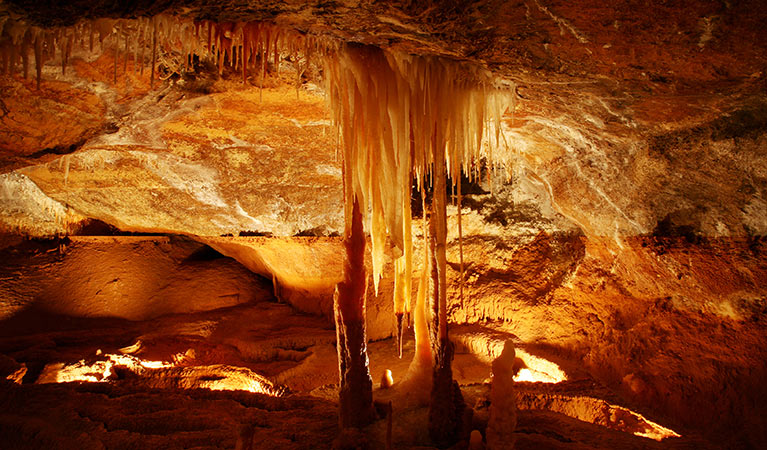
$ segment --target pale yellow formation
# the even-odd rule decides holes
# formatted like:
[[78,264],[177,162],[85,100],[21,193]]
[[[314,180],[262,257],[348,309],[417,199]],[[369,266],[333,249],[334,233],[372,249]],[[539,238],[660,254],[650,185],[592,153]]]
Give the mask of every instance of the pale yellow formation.
[[[422,190],[435,170],[439,171],[438,177],[448,174],[455,184],[460,178],[461,169],[468,174],[472,165],[478,166],[486,121],[491,120],[496,124],[495,145],[500,143],[501,119],[510,98],[506,90],[498,89],[490,73],[476,66],[443,58],[411,55],[386,51],[375,47],[348,44],[326,58],[327,89],[335,123],[343,142],[344,177],[347,186],[345,204],[348,209],[356,196],[362,203],[362,210],[370,212],[373,276],[376,289],[384,263],[384,252],[388,236],[395,259],[395,314],[409,313],[411,308],[412,247],[410,200],[412,183],[414,178]],[[426,330],[420,333],[416,319],[416,339],[423,338]],[[445,261],[440,261],[438,269],[443,274]],[[445,222],[444,217],[433,218]]]

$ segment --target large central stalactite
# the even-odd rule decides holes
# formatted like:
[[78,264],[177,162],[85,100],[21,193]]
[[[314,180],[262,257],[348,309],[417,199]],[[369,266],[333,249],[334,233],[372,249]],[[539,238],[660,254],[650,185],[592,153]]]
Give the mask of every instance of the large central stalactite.
[[[447,231],[446,195],[448,174],[452,180],[460,180],[462,171],[472,176],[471,168],[478,168],[480,157],[493,155],[491,151],[481,153],[486,122],[492,118],[499,133],[501,116],[505,110],[506,91],[497,88],[491,75],[475,66],[438,58],[391,53],[374,47],[348,43],[326,57],[325,73],[331,106],[343,145],[345,196],[347,230],[353,229],[348,220],[357,217],[349,212],[360,200],[362,212],[370,212],[373,279],[376,287],[382,271],[387,244],[395,258],[395,312],[397,316],[399,348],[401,347],[403,316],[411,312],[411,282],[413,270],[410,199],[413,176],[423,193],[428,179],[432,180],[434,193],[428,230],[424,229],[424,260],[415,314],[416,355],[406,379],[423,381],[426,377],[417,373],[431,369],[429,431],[433,442],[445,448],[459,439],[464,406],[460,390],[453,379],[451,365],[454,349],[448,337],[446,257]],[[410,389],[429,389],[428,384],[409,383]],[[500,136],[496,134],[495,145],[500,143]],[[430,365],[423,364],[430,357]]]

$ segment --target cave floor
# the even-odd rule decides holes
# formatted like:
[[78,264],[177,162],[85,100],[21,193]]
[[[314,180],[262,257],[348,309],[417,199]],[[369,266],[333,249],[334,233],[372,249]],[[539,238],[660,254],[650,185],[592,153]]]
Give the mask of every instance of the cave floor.
[[[4,380],[0,390],[0,438],[8,448],[330,448],[337,432],[335,394],[337,378],[335,332],[323,319],[295,312],[290,306],[270,301],[262,301],[205,312],[167,315],[146,321],[74,318],[27,309],[4,321],[0,329],[0,357],[5,365],[22,363],[26,369],[20,384]],[[659,442],[630,433],[637,425],[622,415],[610,392],[580,374],[578,378],[559,383],[517,382],[519,407],[517,448],[610,449],[619,448],[707,448],[706,443],[688,435]],[[454,375],[462,387],[467,404],[475,409],[473,426],[481,428],[486,424],[490,366],[471,353],[458,353],[454,362]],[[378,384],[385,369],[391,369],[396,383],[405,373],[414,349],[411,337],[405,341],[403,359],[397,358],[393,338],[369,344],[370,366],[378,401],[387,396]],[[416,437],[427,410],[400,408],[394,404],[394,448],[429,446]],[[260,374],[279,396],[243,391],[242,375],[258,385]],[[380,420],[368,430],[374,448],[384,448],[382,433],[386,420]]]

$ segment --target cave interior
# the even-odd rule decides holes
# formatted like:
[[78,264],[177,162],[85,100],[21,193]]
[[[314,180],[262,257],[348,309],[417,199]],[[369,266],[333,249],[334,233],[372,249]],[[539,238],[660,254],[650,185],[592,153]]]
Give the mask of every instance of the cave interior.
[[181,0],[147,2],[0,0],[0,448],[17,449],[666,449],[758,449],[767,447],[767,7],[759,0],[728,1],[594,0],[267,1]]

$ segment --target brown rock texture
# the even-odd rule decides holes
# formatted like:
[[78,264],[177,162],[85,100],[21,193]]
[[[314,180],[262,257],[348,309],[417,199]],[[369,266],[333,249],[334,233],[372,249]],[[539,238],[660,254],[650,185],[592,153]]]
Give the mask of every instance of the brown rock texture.
[[0,127],[3,131],[0,135],[0,169],[4,172],[23,166],[36,159],[51,160],[57,154],[68,153],[75,150],[89,139],[101,133],[106,125],[104,115],[106,108],[99,96],[85,89],[75,87],[70,83],[51,80],[42,84],[41,90],[37,91],[33,80],[0,77]]
[[2,272],[5,276],[0,286],[3,298],[0,319],[7,319],[27,308],[53,313],[78,317],[114,317],[135,320],[143,320],[171,313],[202,311],[233,306],[272,297],[272,289],[267,281],[253,274],[237,263],[200,244],[186,240],[171,239],[165,236],[153,237],[133,237],[73,236],[61,241],[58,246],[30,242],[2,249]]
[[[493,330],[506,332],[520,340],[525,351],[560,363],[565,370],[587,369],[594,377],[640,405],[664,415],[681,428],[705,429],[708,437],[738,447],[762,441],[760,420],[767,395],[759,381],[765,376],[759,362],[765,357],[764,288],[759,281],[767,276],[763,239],[702,238],[694,242],[682,237],[639,237],[625,240],[623,249],[616,252],[611,241],[605,244],[581,238],[553,239],[541,234],[527,244],[505,241],[513,250],[501,250],[501,242],[494,240],[492,253],[476,254],[468,247],[464,308],[460,306],[456,287],[451,291],[450,308],[454,320],[484,323]],[[536,261],[546,261],[559,249],[571,247],[576,242],[581,254],[569,251],[561,281],[552,287],[546,281],[558,264],[555,259],[542,264],[549,270],[536,274]],[[549,288],[532,295],[514,285],[536,286],[526,276]],[[497,259],[505,262],[506,272],[491,269]],[[457,259],[453,255],[451,278],[455,281]],[[530,268],[530,275],[521,274],[514,268]]]
[[93,140],[77,152],[47,164],[20,170],[53,199],[70,206],[84,215],[101,220],[125,230],[159,232],[176,232],[206,236],[245,232],[287,236],[302,233],[323,234],[338,233],[341,216],[340,167],[332,152],[331,137],[320,98],[304,92],[301,100],[295,100],[295,91],[284,87],[263,92],[234,85],[232,91],[185,100],[183,92],[177,92],[158,104],[147,103],[136,118],[122,125],[117,133]]
[[[272,280],[276,298],[291,305],[300,311],[322,316],[333,322],[333,297],[336,284],[342,280],[343,246],[340,238],[309,237],[275,237],[205,237],[197,239],[225,255],[233,258],[255,273]],[[368,278],[366,299],[366,323],[368,337],[373,341],[391,337],[394,331],[393,295],[394,281],[390,276],[380,282],[377,294],[373,286],[370,263],[370,246],[368,242],[365,261]],[[386,273],[391,273],[393,264],[389,255],[385,265]]]

